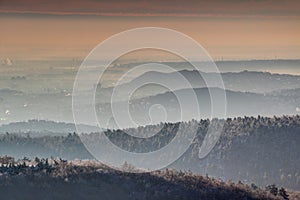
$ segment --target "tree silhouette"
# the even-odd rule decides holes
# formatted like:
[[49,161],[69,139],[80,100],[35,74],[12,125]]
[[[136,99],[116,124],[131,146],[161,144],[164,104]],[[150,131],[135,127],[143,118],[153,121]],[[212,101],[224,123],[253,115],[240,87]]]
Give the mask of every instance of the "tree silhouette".
[[283,197],[285,200],[289,200],[289,196],[284,188],[280,188],[279,193],[279,195]]

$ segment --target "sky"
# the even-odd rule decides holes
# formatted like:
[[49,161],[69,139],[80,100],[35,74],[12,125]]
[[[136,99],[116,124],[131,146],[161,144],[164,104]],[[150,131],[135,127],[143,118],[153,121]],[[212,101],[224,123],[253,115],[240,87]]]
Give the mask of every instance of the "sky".
[[112,35],[133,28],[152,26],[171,28],[186,34],[200,43],[210,54],[215,60],[264,59],[298,59],[300,50],[300,1],[294,0],[228,0],[224,1],[218,0],[205,1],[193,0],[189,1],[179,0],[117,0],[113,1],[95,0],[54,0],[50,1],[40,0],[0,0],[0,24],[1,28],[0,41],[0,58],[23,59],[38,59],[83,58],[98,44]]
[[205,14],[210,15],[253,15],[276,16],[300,16],[299,12],[300,4],[298,0],[218,0],[203,1],[199,0],[113,0],[109,1],[101,0],[39,0],[1,0],[1,11],[6,12],[34,13],[71,14],[110,15],[118,15],[122,16],[127,15],[145,15],[166,16],[170,15],[175,16],[181,15],[188,16],[201,15]]

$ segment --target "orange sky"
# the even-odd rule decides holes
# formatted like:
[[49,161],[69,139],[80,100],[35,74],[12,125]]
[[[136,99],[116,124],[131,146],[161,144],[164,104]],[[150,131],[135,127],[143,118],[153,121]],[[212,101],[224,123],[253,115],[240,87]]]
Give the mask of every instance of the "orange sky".
[[233,0],[223,1],[219,0],[207,1],[190,1],[176,0],[171,1],[119,0],[115,1],[93,0],[63,0],[59,1],[31,0],[0,0],[0,24],[1,28],[0,41],[0,58],[33,59],[62,58],[84,58],[90,50],[102,41],[113,34],[132,28],[151,26],[165,27],[180,31],[190,36],[202,44],[215,59],[252,59],[299,58],[300,46],[300,16],[299,1],[293,0]]
[[299,16],[300,1],[296,0],[208,0],[134,0],[66,0],[0,0],[0,10],[7,12],[47,13],[66,14],[87,14],[110,15],[176,15],[174,16],[183,15],[219,15],[254,15],[289,16]]

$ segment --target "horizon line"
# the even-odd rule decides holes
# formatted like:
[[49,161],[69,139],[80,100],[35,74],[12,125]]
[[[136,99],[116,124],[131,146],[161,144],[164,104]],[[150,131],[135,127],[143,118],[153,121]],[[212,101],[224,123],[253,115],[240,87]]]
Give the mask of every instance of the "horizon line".
[[47,11],[33,11],[11,10],[1,10],[0,8],[0,16],[1,14],[16,15],[40,15],[44,16],[63,17],[187,17],[185,18],[194,17],[216,18],[221,17],[238,18],[242,17],[247,18],[300,18],[300,15],[290,14],[292,15],[285,15],[263,14],[236,14],[216,13],[212,14],[204,13],[152,13],[131,12],[129,13],[117,12],[105,12],[101,13],[95,12],[69,12]]

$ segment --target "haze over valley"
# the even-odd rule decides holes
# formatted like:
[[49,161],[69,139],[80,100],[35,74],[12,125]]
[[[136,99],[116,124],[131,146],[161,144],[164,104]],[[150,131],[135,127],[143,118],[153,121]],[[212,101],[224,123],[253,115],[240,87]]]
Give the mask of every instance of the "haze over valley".
[[62,0],[58,1],[42,0],[0,0],[0,199],[12,200],[95,200],[213,200],[300,200],[300,0],[295,0],[121,0],[106,1],[102,0]]

